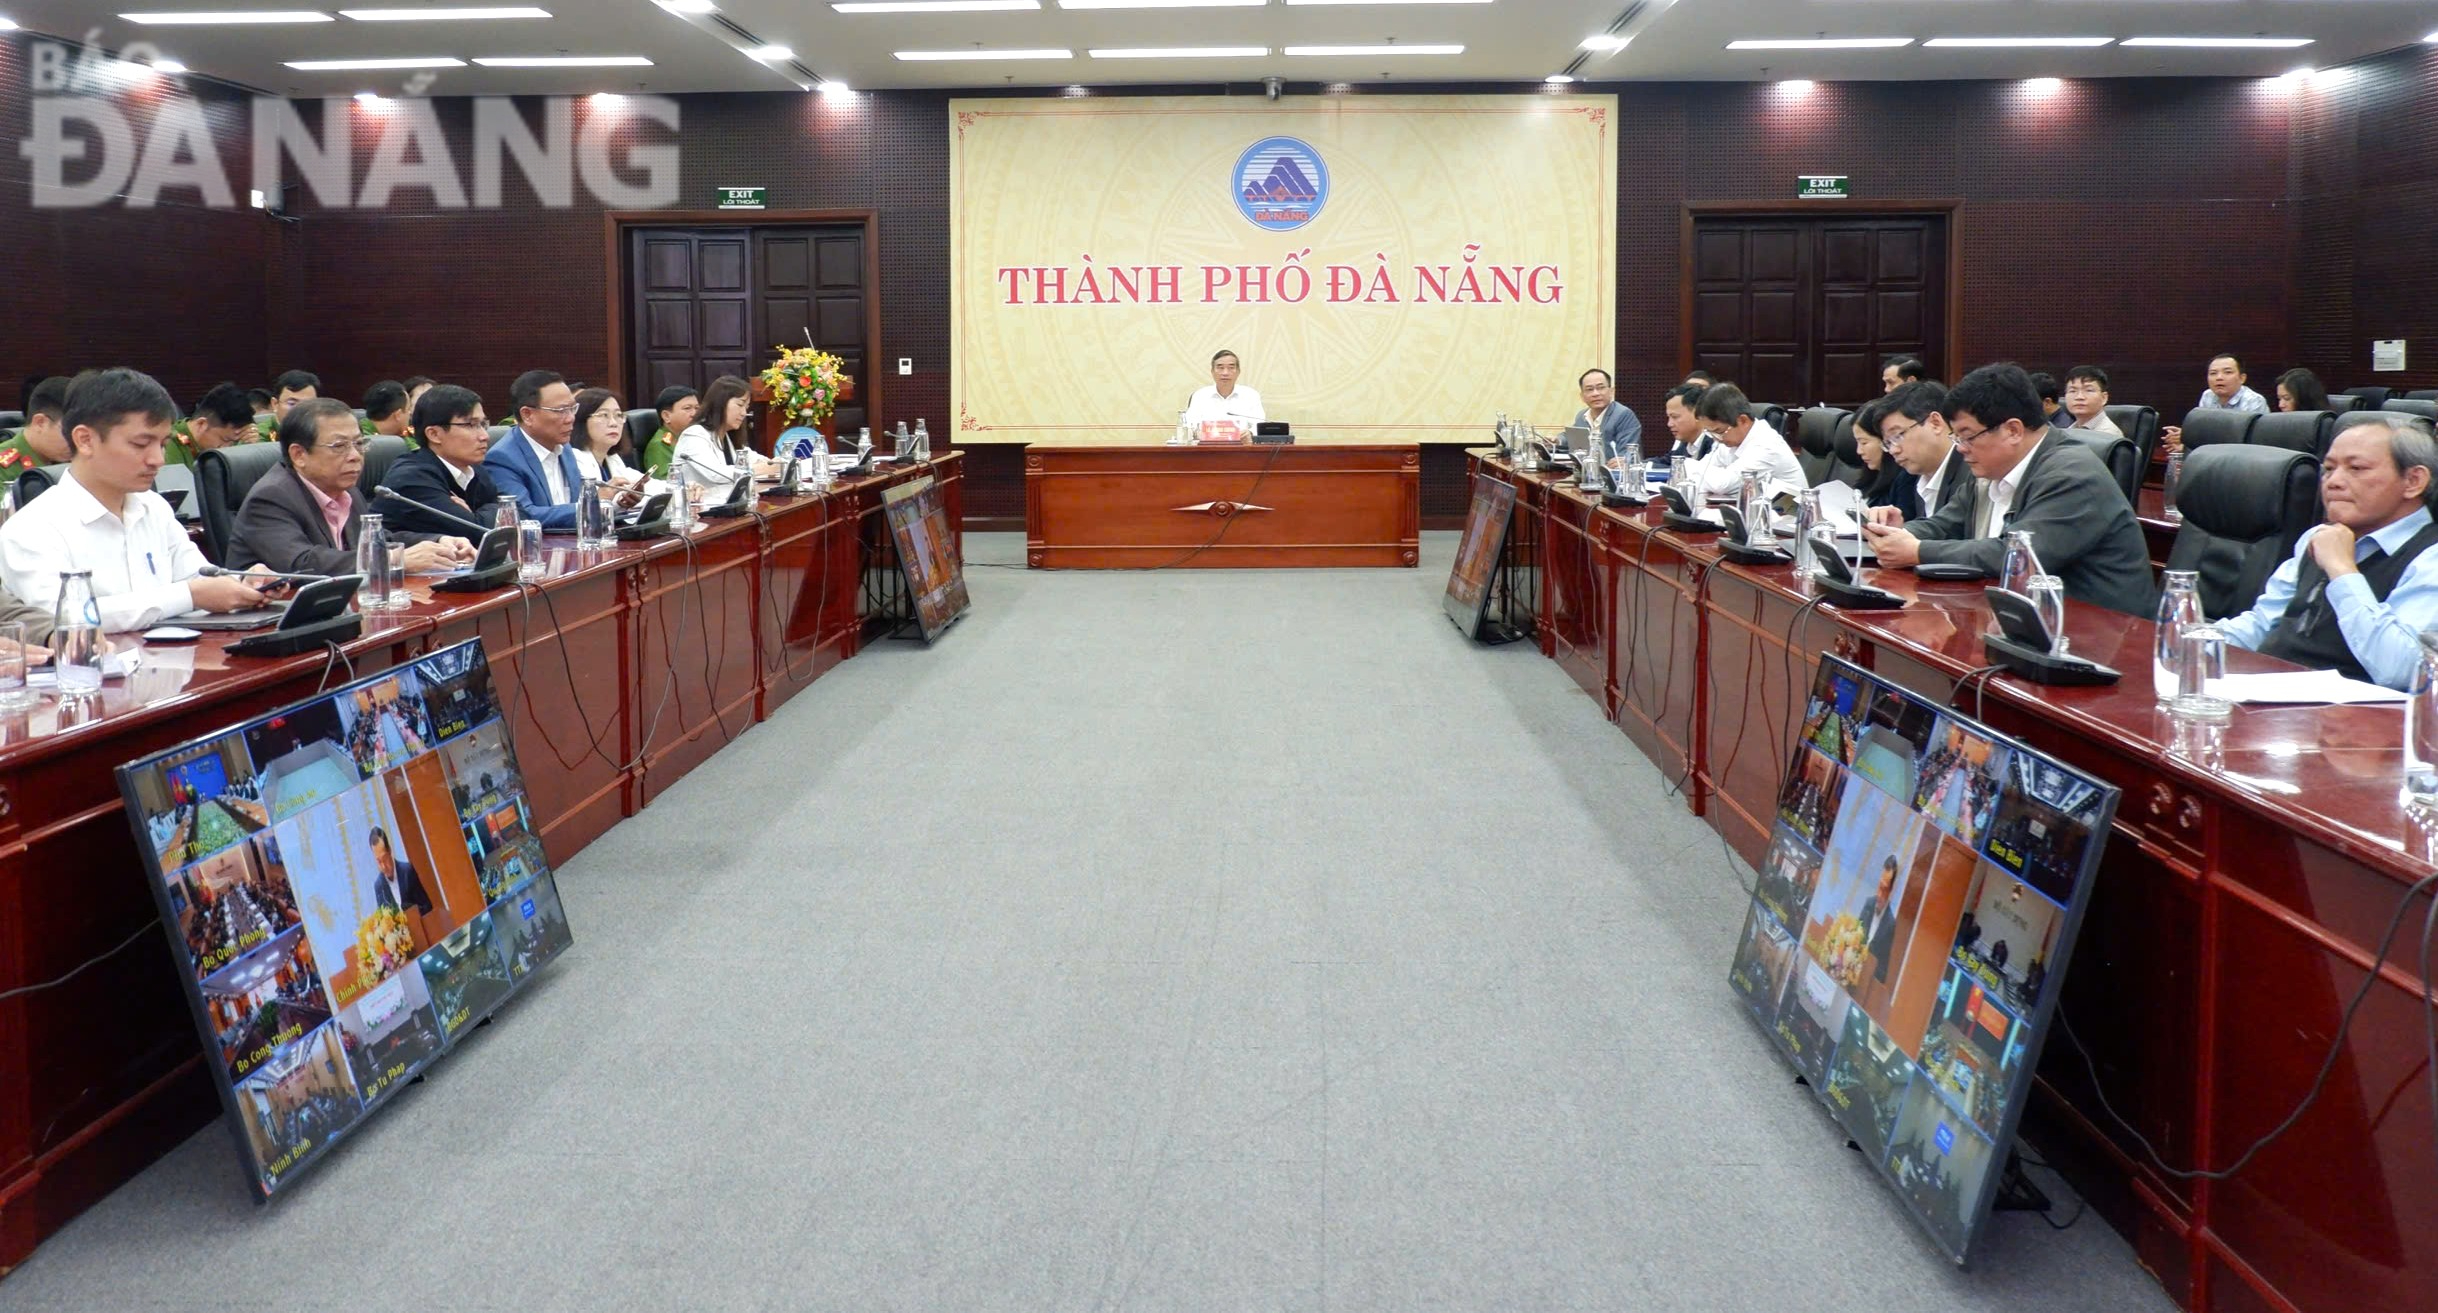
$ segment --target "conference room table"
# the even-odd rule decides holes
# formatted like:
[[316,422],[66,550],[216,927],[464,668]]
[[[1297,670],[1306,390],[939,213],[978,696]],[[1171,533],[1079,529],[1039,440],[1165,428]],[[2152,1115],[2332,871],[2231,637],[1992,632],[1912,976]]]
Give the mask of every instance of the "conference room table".
[[1027,562],[1033,568],[1093,569],[1341,567],[1415,567],[1420,523],[1420,448],[1342,444],[1085,446],[1033,443],[1025,451]]
[[[926,476],[937,478],[951,524],[961,522],[963,457],[954,454],[841,482],[827,492],[761,499],[757,515],[704,523],[695,533],[584,550],[553,537],[546,578],[481,594],[434,594],[427,579],[410,579],[411,607],[366,615],[361,635],[339,648],[279,659],[230,656],[223,635],[187,647],[147,645],[142,665],[92,699],[0,714],[0,1273],[23,1261],[41,1240],[217,1116],[221,1105],[158,922],[155,862],[138,848],[122,804],[114,768],[467,639],[481,638],[547,856],[561,864],[905,617],[908,607],[882,509],[882,490]],[[232,1164],[230,1198],[244,1193]]]
[[[2427,896],[2412,896],[2398,938],[2340,1046],[2325,1089],[2294,1126],[2226,1180],[2196,1179],[2183,1169],[2225,1169],[2305,1098],[2410,886],[2438,869],[2438,829],[2399,804],[2403,718],[2399,706],[2244,706],[2217,728],[2177,722],[2156,701],[2151,620],[2070,603],[2065,626],[2072,651],[2124,672],[2111,687],[2051,687],[1985,674],[1981,637],[1992,625],[1979,583],[1931,583],[1894,569],[1865,576],[1907,599],[1903,610],[1846,612],[1824,606],[1792,569],[1727,563],[1710,535],[1664,528],[1658,508],[1605,508],[1554,473],[1519,473],[1489,452],[1473,452],[1469,468],[1514,484],[1519,492],[1504,570],[1517,584],[1500,602],[1746,862],[1760,863],[1819,654],[1836,653],[1897,684],[1959,708],[2123,791],[2058,1009],[2091,1060],[2063,1032],[2047,1036],[2025,1134],[2123,1235],[2170,1294],[2188,1309],[2376,1313],[2438,1309],[2438,1161],[2423,1028],[2430,1005],[2417,961]],[[2236,651],[2229,670],[2285,669],[2272,659]]]

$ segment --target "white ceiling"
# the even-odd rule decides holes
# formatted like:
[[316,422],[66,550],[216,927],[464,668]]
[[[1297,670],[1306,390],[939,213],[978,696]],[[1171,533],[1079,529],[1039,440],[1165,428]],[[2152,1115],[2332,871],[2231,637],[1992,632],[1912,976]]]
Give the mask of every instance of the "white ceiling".
[[[437,70],[419,89],[433,95],[647,91],[785,90],[819,78],[842,80],[859,89],[1245,83],[1276,75],[1292,82],[1534,81],[1572,65],[1587,80],[1815,78],[1819,80],[2031,77],[2273,75],[2306,65],[2329,66],[2418,41],[2438,28],[2438,0],[1493,0],[1489,3],[1389,3],[1135,10],[1063,10],[1052,0],[1033,12],[840,15],[824,0],[719,0],[716,16],[676,17],[647,0],[533,0],[551,19],[465,22],[339,22],[255,27],[142,27],[117,18],[121,11],[253,8],[320,9],[415,4],[400,0],[0,0],[0,12],[28,30],[123,49],[140,40],[198,73],[293,96],[405,90],[413,73],[291,71],[283,61],[358,57],[594,54],[647,56],[651,68],[545,70],[466,67]],[[1821,37],[2266,35],[2314,38],[2301,50],[2087,49],[1904,49],[1820,52],[1726,50],[1734,39]],[[892,51],[976,46],[1069,49],[1076,57],[1057,61],[901,62]],[[1090,59],[1093,47],[1260,45],[1273,54],[1215,61]],[[1463,44],[1461,56],[1287,57],[1286,45],[1374,44]],[[1579,52],[1578,42],[1627,16],[1631,45],[1613,55]],[[793,48],[797,68],[765,66],[739,53],[749,37]]]

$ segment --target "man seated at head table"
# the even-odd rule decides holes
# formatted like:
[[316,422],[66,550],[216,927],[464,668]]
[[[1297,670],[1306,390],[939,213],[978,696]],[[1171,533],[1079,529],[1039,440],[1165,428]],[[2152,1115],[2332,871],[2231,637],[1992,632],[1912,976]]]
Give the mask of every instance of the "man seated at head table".
[[81,375],[69,391],[63,420],[74,454],[54,487],[0,524],[0,577],[24,603],[54,611],[64,572],[87,572],[104,631],[147,629],[167,617],[195,610],[230,612],[264,605],[264,594],[245,578],[202,575],[208,563],[168,505],[152,488],[176,411],[168,393],[150,376],[121,367]]
[[27,470],[64,464],[72,454],[66,432],[61,426],[70,379],[55,376],[41,380],[27,394],[25,426],[0,443],[0,489],[13,489],[17,478]]
[[1701,425],[1696,411],[1700,400],[1710,383],[1688,381],[1669,390],[1663,403],[1666,425],[1673,441],[1667,456],[1671,459],[1679,456],[1697,460],[1709,454],[1714,444]]
[[427,390],[415,404],[412,422],[420,445],[400,455],[389,468],[384,484],[394,496],[380,499],[374,508],[394,524],[440,534],[469,535],[493,525],[499,493],[484,464],[490,443],[483,400],[468,388],[442,383]]
[[1234,422],[1248,439],[1254,425],[1267,418],[1259,392],[1239,384],[1242,364],[1234,351],[1222,349],[1213,356],[1211,364],[1212,383],[1197,390],[1190,397],[1184,421],[1198,435],[1205,423]]
[[[354,572],[364,514],[376,513],[356,487],[364,465],[364,451],[369,442],[351,409],[337,398],[313,398],[293,407],[278,425],[283,464],[258,479],[241,504],[226,554],[232,562],[257,563],[276,573],[339,575]],[[402,525],[389,533],[393,551],[402,551],[407,571],[438,571],[473,559],[473,548],[464,537],[419,532]]]
[[1578,383],[1584,406],[1572,423],[1587,429],[1591,436],[1590,448],[1605,467],[1620,470],[1642,461],[1641,442],[1642,425],[1633,411],[1615,402],[1612,376],[1604,369],[1594,367],[1579,375]]
[[1973,476],[1961,452],[1957,449],[1943,412],[1948,390],[1936,381],[1918,381],[1904,385],[1881,399],[1887,407],[1877,416],[1879,440],[1903,471],[1891,488],[1886,506],[1893,510],[1871,518],[1893,526],[1928,516],[1973,484]]
[[1888,524],[1888,508],[1880,508],[1864,531],[1881,567],[1911,568],[1922,562],[1964,564],[1994,579],[2004,569],[2004,535],[2012,529],[2029,532],[2041,569],[2061,580],[2069,598],[2148,618],[2154,611],[2155,593],[2146,539],[2122,490],[2097,456],[2069,439],[2053,439],[2043,404],[2027,373],[2015,364],[1997,364],[1971,371],[1947,396],[1943,414],[1976,482],[1971,491],[1900,527]]
[[2217,624],[2229,643],[2316,669],[2332,669],[2352,678],[2407,691],[2421,661],[2420,633],[2438,623],[2438,553],[2429,552],[2438,535],[2427,501],[2438,472],[2438,444],[2425,420],[2385,413],[2337,433],[2323,462],[2321,489],[2327,522],[2302,535],[2294,554],[2273,573],[2252,609]]
[[1784,438],[1754,413],[1744,393],[1735,384],[1720,383],[1705,390],[1696,408],[1697,419],[1717,445],[1691,468],[1696,490],[1704,497],[1729,498],[1739,494],[1746,473],[1758,475],[1764,498],[1797,493],[1810,486],[1802,467]]

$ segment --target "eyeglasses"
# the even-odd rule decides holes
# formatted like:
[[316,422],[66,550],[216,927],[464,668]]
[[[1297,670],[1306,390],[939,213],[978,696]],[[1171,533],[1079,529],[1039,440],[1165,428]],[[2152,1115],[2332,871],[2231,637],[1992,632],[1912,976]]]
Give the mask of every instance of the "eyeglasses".
[[572,415],[578,407],[577,403],[572,402],[559,406],[539,406],[534,408],[549,414]]
[[1996,431],[1985,427],[1968,432],[1960,427],[1951,427],[1951,434],[1958,445],[1969,446]]
[[341,439],[318,444],[335,452],[343,453],[351,450],[358,454],[366,453],[372,445],[372,439],[359,437],[352,439]]
[[443,427],[450,428],[468,428],[473,430],[487,432],[489,427],[487,419],[480,416],[466,418],[451,421]]

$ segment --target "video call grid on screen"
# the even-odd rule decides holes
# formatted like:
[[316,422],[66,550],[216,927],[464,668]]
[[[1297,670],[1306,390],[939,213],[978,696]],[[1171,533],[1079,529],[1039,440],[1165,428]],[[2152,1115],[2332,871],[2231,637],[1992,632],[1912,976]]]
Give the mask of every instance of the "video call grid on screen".
[[1944,1251],[1961,1264],[1986,1220],[2119,794],[1960,715],[1831,656],[1821,659],[1778,803],[1778,813],[1728,980],[1749,1011]]
[[191,1004],[253,1188],[267,1199],[572,943],[478,641],[470,641],[119,769],[119,780]]
[[1491,578],[1503,553],[1517,490],[1512,485],[1477,472],[1466,521],[1443,600],[1443,608],[1468,638],[1476,636],[1486,608]]
[[908,484],[882,491],[884,509],[925,642],[935,640],[946,628],[971,607],[955,532],[950,528],[936,482],[927,475]]

